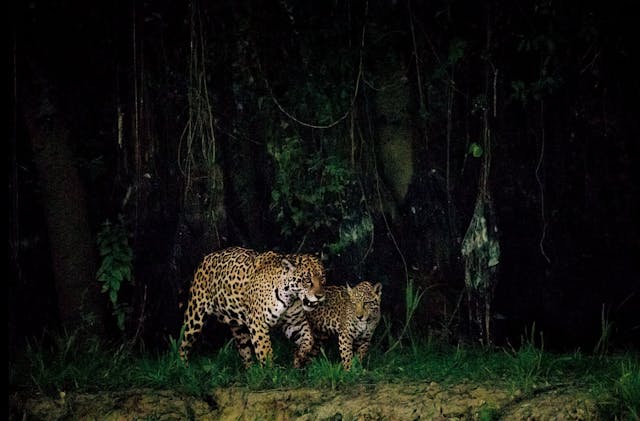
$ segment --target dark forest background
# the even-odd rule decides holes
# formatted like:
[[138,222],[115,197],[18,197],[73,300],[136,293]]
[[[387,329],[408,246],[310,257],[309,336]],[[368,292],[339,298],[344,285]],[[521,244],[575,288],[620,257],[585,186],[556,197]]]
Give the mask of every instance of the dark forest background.
[[[383,283],[383,311],[387,325],[399,329],[406,316],[407,290],[424,294],[413,317],[413,333],[449,341],[515,343],[526,330],[544,331],[545,347],[593,349],[605,329],[613,345],[628,346],[640,335],[640,194],[637,173],[640,133],[635,1],[364,1],[36,1],[13,3],[9,91],[12,99],[8,154],[9,350],[16,351],[26,338],[65,327],[86,326],[103,335],[144,341],[149,347],[166,347],[168,335],[177,336],[192,274],[203,255],[225,246],[242,245],[261,250],[321,253],[332,285],[371,280]],[[482,332],[485,312],[491,319],[491,338]],[[224,327],[208,339],[231,337]],[[461,251],[470,244],[477,246],[471,257]]]

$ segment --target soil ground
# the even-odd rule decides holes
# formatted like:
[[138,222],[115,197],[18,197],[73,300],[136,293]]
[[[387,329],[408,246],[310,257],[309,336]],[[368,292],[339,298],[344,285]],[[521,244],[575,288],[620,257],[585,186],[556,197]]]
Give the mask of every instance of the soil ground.
[[236,387],[215,389],[210,395],[199,398],[167,390],[163,391],[141,389],[115,392],[62,394],[55,398],[21,392],[9,395],[9,420],[111,420],[115,421],[142,420],[383,420],[582,420],[599,420],[597,405],[586,391],[564,386],[548,387],[526,395],[486,385],[461,384],[445,386],[432,382],[420,383],[362,385],[348,390],[332,391],[305,388],[256,391]]

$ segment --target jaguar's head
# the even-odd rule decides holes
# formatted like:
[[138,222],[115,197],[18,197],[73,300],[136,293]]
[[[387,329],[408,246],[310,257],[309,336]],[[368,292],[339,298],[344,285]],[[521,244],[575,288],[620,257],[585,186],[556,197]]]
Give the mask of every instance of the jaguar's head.
[[287,287],[298,296],[305,311],[312,311],[321,302],[325,299],[324,287],[325,281],[325,273],[323,265],[318,257],[307,254],[299,255],[287,255],[282,261],[287,279]]

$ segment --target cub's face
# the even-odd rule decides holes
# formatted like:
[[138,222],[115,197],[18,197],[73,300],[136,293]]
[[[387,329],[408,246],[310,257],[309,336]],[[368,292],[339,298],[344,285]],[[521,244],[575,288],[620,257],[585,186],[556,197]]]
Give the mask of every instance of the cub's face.
[[365,322],[374,321],[378,319],[380,315],[381,291],[382,286],[379,282],[374,285],[366,281],[364,281],[352,288],[347,285],[347,291],[355,309],[355,315],[358,322]]

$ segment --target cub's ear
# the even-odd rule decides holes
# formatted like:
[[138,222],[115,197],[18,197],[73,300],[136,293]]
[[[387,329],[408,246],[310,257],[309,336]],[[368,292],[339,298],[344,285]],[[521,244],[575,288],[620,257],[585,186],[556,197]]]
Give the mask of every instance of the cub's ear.
[[381,296],[382,288],[382,287],[381,283],[377,283],[373,286],[373,290],[376,295]]
[[349,295],[351,295],[352,291],[352,289],[347,281],[346,286],[346,290]]
[[283,258],[281,262],[282,263],[282,267],[288,272],[292,272],[295,270],[295,266],[288,260],[289,259]]

